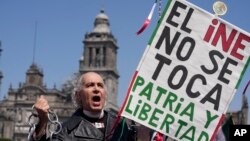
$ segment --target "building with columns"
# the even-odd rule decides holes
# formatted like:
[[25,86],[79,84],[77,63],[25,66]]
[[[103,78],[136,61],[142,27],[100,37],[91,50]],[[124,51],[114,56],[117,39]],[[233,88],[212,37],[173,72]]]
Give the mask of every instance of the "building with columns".
[[[72,114],[75,110],[71,100],[71,92],[73,87],[72,83],[76,81],[77,77],[72,77],[72,80],[67,81],[63,85],[62,89],[58,89],[55,85],[53,88],[48,88],[43,81],[43,77],[47,74],[44,74],[41,68],[39,68],[37,64],[33,62],[28,69],[25,76],[25,81],[20,83],[18,88],[14,88],[10,85],[6,96],[0,103],[0,140],[4,138],[9,139],[15,141],[27,141],[29,129],[28,119],[32,111],[32,107],[35,101],[40,95],[44,95],[48,101],[52,110],[57,114],[60,121],[62,122]],[[116,112],[118,111],[117,99],[118,91],[118,82],[119,76],[117,68],[117,52],[118,48],[117,41],[112,34],[110,27],[109,19],[102,9],[99,14],[95,18],[93,30],[89,33],[85,34],[83,42],[83,53],[79,62],[79,72],[75,72],[75,76],[78,76],[89,71],[94,71],[100,74],[104,78],[104,82],[107,88],[107,99],[105,109],[110,110]]]

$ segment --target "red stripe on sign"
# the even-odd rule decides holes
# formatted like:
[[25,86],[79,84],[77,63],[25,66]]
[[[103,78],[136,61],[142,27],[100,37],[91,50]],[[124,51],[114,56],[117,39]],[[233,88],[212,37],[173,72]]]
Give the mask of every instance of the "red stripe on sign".
[[225,118],[225,114],[223,114],[220,119],[218,125],[217,123],[216,129],[215,129],[210,141],[214,141],[215,138],[217,134],[218,130],[222,124],[222,122],[223,122]]

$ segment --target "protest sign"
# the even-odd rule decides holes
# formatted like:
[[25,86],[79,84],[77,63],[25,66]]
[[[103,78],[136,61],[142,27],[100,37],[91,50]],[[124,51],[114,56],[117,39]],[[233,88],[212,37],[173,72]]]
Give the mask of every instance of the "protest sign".
[[224,117],[230,103],[238,87],[240,81],[250,61],[250,34],[218,17],[186,1],[180,0],[169,0],[161,18],[148,44],[130,84],[126,99],[121,110],[121,116],[128,118],[171,137],[177,140],[187,141],[208,141],[213,139]]

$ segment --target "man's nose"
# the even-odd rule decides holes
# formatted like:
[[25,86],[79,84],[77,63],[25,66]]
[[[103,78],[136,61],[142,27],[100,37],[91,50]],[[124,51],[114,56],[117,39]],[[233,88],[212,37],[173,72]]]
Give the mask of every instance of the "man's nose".
[[97,92],[99,92],[99,88],[98,85],[95,85],[94,87],[94,91]]

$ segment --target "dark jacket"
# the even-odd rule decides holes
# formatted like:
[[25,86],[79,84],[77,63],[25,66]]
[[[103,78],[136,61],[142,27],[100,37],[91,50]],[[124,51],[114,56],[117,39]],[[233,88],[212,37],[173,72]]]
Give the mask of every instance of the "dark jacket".
[[[129,129],[126,122],[123,122],[123,119],[118,122],[116,127],[112,130],[112,128],[116,120],[116,116],[114,115],[110,112],[105,111],[106,120],[105,133],[102,132],[94,126],[87,120],[82,115],[82,109],[78,109],[66,122],[63,123],[62,127],[62,131],[56,135],[52,136],[53,141],[135,141],[135,132]],[[43,137],[40,141],[42,141],[46,140],[50,141],[50,138]],[[111,130],[114,132],[111,133]]]

